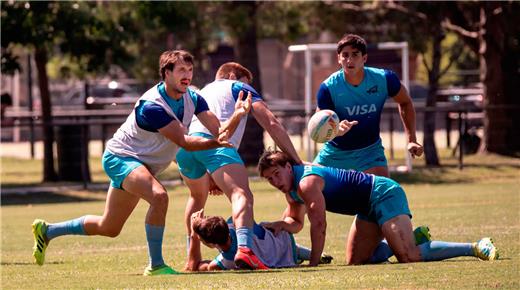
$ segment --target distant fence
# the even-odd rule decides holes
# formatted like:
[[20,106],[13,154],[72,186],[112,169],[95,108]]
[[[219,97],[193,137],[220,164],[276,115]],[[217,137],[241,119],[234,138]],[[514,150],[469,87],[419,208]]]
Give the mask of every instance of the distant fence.
[[[101,132],[99,138],[102,142],[103,146],[113,132],[108,130],[122,124],[130,113],[132,109],[100,109],[98,110],[56,110],[52,112],[52,121],[48,124],[56,128],[75,126],[82,128],[81,132],[89,132],[93,126],[99,127]],[[451,145],[450,134],[452,123],[456,121],[459,139],[462,140],[462,136],[467,132],[471,122],[476,122],[476,124],[482,124],[483,113],[481,108],[470,102],[439,102],[436,107],[427,107],[420,103],[414,104],[418,115],[425,112],[435,112],[438,117],[445,118],[445,128],[448,147]],[[6,118],[11,118],[10,127],[43,127],[43,123],[40,112],[20,111],[11,110],[6,112]],[[397,104],[389,101],[384,108],[382,117],[390,134],[389,147],[390,159],[394,158],[394,146],[393,135],[401,122],[399,117]],[[269,103],[269,107],[279,118],[284,119],[297,116],[304,120],[306,116],[303,103],[294,102],[290,104]],[[463,145],[462,147],[459,140],[454,149],[458,149],[459,161],[459,167],[463,168]],[[297,133],[303,138],[306,138],[306,128],[305,124],[301,124]],[[90,138],[89,134],[82,134],[83,142],[87,142]],[[29,141],[34,142],[34,136],[31,136]],[[61,130],[56,130],[58,135]],[[33,154],[34,150],[32,148],[31,153]]]

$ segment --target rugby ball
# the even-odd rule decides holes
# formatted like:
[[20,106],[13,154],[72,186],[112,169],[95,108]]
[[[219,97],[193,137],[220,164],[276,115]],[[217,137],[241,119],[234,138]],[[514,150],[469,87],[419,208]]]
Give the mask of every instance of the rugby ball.
[[323,143],[332,140],[337,134],[338,129],[339,119],[337,115],[334,111],[330,110],[320,110],[313,115],[310,119],[307,127],[309,136],[313,140],[318,143]]

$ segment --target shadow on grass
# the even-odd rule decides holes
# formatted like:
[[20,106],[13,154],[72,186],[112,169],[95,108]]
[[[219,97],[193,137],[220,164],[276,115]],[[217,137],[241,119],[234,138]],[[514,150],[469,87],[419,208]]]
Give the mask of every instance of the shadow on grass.
[[[467,183],[477,182],[484,175],[491,177],[496,175],[499,176],[504,176],[503,174],[515,176],[515,172],[520,171],[520,164],[505,163],[487,164],[481,164],[469,163],[464,165],[462,170],[459,169],[458,164],[444,164],[438,167],[433,167],[417,166],[413,168],[412,172],[407,173],[395,172],[391,172],[391,178],[402,184],[444,184]],[[480,174],[476,174],[473,172],[480,172]]]
[[85,196],[55,193],[53,192],[37,192],[25,194],[6,194],[2,193],[1,198],[1,206],[14,205],[41,204],[61,203],[68,202],[76,202],[97,201],[101,199],[100,197],[96,196]]

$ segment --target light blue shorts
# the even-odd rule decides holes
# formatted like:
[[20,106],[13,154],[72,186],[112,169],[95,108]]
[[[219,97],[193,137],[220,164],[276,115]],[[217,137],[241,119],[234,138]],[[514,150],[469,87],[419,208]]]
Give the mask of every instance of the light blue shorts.
[[384,154],[384,147],[380,138],[378,141],[371,145],[361,149],[351,150],[342,150],[333,146],[328,143],[326,143],[314,160],[313,162],[324,166],[362,171],[375,167],[383,166],[387,166],[387,160]]
[[381,226],[390,219],[400,215],[407,215],[411,218],[412,216],[410,211],[405,193],[401,186],[396,182],[386,177],[374,176],[374,182],[370,200],[370,210],[367,216],[359,214],[356,216],[363,220],[376,223]]
[[[191,179],[197,179],[203,176],[207,172],[211,173],[224,166],[230,164],[244,164],[238,153],[236,148],[219,147],[219,148],[197,151],[188,151],[182,148],[179,149],[177,153],[176,158],[179,170],[183,175]],[[201,136],[207,138],[212,138],[212,136],[202,133],[196,133],[192,136]]]
[[124,157],[118,156],[112,153],[105,149],[102,160],[102,164],[104,170],[111,180],[111,186],[115,188],[122,189],[122,184],[125,178],[136,168],[144,164],[136,158],[130,157]]

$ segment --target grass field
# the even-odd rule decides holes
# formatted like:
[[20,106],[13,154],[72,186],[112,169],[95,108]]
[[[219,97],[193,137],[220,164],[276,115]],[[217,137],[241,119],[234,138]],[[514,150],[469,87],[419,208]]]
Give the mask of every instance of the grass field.
[[[114,288],[229,289],[296,289],[395,288],[484,289],[489,288],[520,289],[520,160],[480,154],[466,159],[466,170],[458,171],[453,160],[444,161],[445,167],[429,169],[419,166],[410,174],[394,176],[405,188],[413,215],[414,225],[427,224],[435,240],[466,242],[475,241],[484,236],[492,236],[500,249],[501,259],[493,262],[480,261],[472,257],[464,257],[441,262],[355,266],[346,266],[344,260],[344,241],[353,218],[327,213],[328,224],[325,251],[335,257],[331,265],[308,268],[281,269],[255,272],[246,271],[216,272],[200,274],[190,273],[167,277],[142,277],[142,272],[147,262],[147,252],[143,221],[147,207],[144,201],[140,203],[128,221],[120,236],[116,238],[70,236],[53,240],[47,251],[46,264],[41,267],[32,263],[32,235],[29,226],[35,217],[54,222],[90,214],[101,214],[104,207],[104,194],[100,192],[75,193],[64,192],[70,202],[55,202],[55,198],[20,201],[16,204],[2,206],[1,232],[2,236],[1,289],[46,289],[67,288],[110,289]],[[170,202],[163,250],[166,261],[178,270],[182,269],[185,259],[185,231],[182,223],[187,187],[169,188]],[[255,196],[255,216],[257,221],[278,219],[284,206],[284,198],[264,181],[253,181],[251,186]],[[21,180],[30,185],[38,170],[26,172],[28,161],[2,158],[2,184],[22,184]],[[229,216],[231,208],[224,197],[210,197],[206,209],[207,214]],[[296,236],[297,243],[310,246],[308,221],[303,231]],[[217,252],[203,248],[203,258],[213,258]],[[7,197],[2,196],[3,204],[8,204]]]

